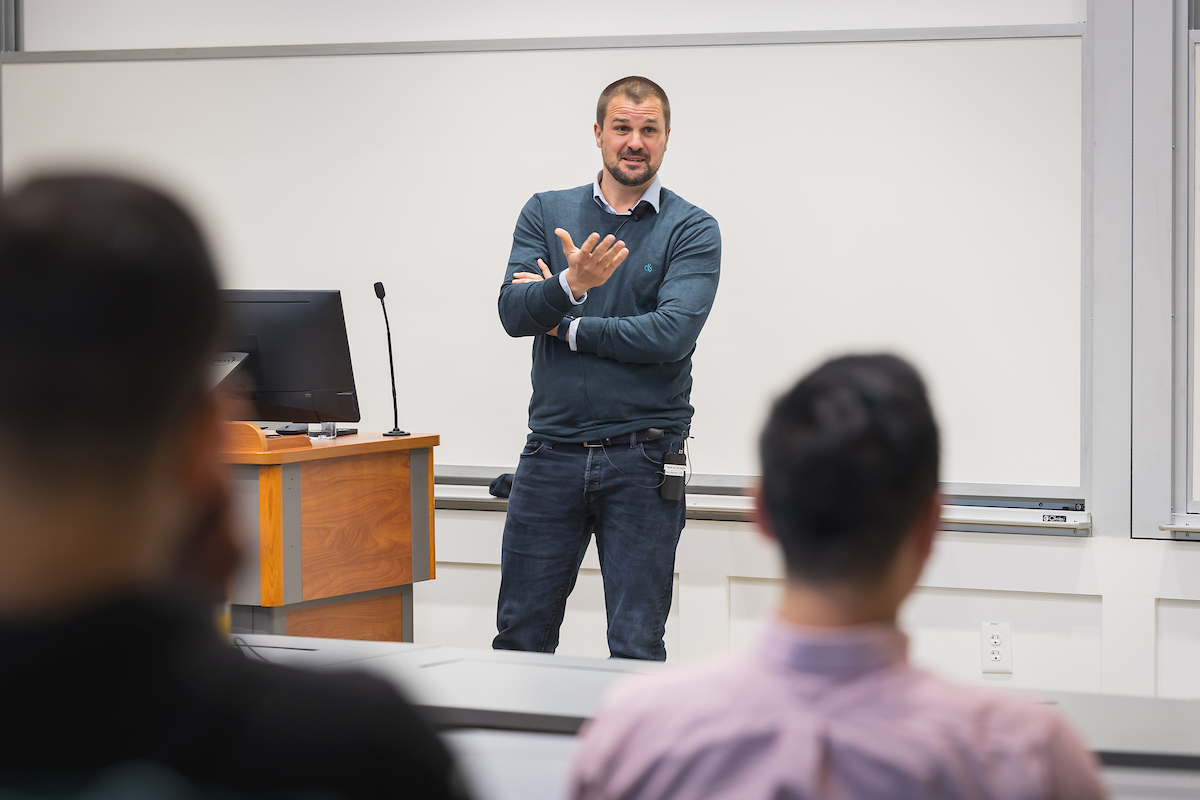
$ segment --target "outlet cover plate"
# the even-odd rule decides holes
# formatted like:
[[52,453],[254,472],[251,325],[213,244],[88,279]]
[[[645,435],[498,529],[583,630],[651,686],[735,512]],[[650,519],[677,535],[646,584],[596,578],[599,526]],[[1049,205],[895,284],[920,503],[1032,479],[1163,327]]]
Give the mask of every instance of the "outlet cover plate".
[[1006,622],[993,622],[983,621],[981,625],[981,661],[983,673],[998,674],[1012,674],[1013,669],[1011,624]]

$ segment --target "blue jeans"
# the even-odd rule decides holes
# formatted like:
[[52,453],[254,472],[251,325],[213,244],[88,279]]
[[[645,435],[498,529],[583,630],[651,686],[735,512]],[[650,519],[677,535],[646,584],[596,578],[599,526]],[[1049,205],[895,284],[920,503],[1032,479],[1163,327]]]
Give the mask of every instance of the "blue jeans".
[[664,631],[672,597],[675,551],[685,520],[685,500],[669,501],[659,497],[664,453],[678,449],[681,436],[669,434],[655,441],[635,442],[628,436],[605,448],[535,441],[526,444],[512,485],[503,537],[501,566],[502,578],[498,604],[495,649],[555,652],[567,601],[591,537],[595,533],[605,595],[610,656],[665,661]]

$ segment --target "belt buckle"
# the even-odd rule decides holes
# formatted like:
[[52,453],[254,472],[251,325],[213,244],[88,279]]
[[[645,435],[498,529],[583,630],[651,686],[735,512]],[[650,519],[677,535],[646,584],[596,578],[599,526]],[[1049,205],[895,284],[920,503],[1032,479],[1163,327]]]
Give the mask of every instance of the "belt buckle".
[[602,439],[600,442],[584,442],[583,445],[586,448],[602,448],[605,446]]

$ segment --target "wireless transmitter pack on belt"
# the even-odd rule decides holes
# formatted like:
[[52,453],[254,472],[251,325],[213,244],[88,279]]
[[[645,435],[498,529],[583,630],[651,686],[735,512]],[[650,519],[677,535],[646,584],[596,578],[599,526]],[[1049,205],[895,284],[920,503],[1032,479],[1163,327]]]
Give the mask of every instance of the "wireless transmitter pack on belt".
[[[661,497],[666,500],[679,501],[683,496],[685,486],[686,464],[686,457],[680,444],[681,452],[667,452],[663,458],[663,468],[664,478],[659,488]],[[647,440],[652,441],[662,438],[665,434],[660,428],[649,428],[646,433]]]
[[682,452],[673,453],[667,452],[663,458],[664,479],[660,489],[660,495],[663,499],[677,501],[683,497],[685,483],[686,463],[686,455]]

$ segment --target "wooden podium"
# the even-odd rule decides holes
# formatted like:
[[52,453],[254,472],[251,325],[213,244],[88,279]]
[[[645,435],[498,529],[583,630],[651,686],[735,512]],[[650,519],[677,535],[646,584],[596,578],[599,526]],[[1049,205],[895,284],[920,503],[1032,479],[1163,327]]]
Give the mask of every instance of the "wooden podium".
[[234,512],[246,538],[244,560],[231,582],[231,628],[233,633],[265,633],[334,638],[412,641],[412,583],[434,578],[433,467],[432,448],[440,442],[437,435],[416,434],[397,438],[368,433],[315,441],[306,436],[269,437],[251,423],[228,423],[224,459],[230,465]]

